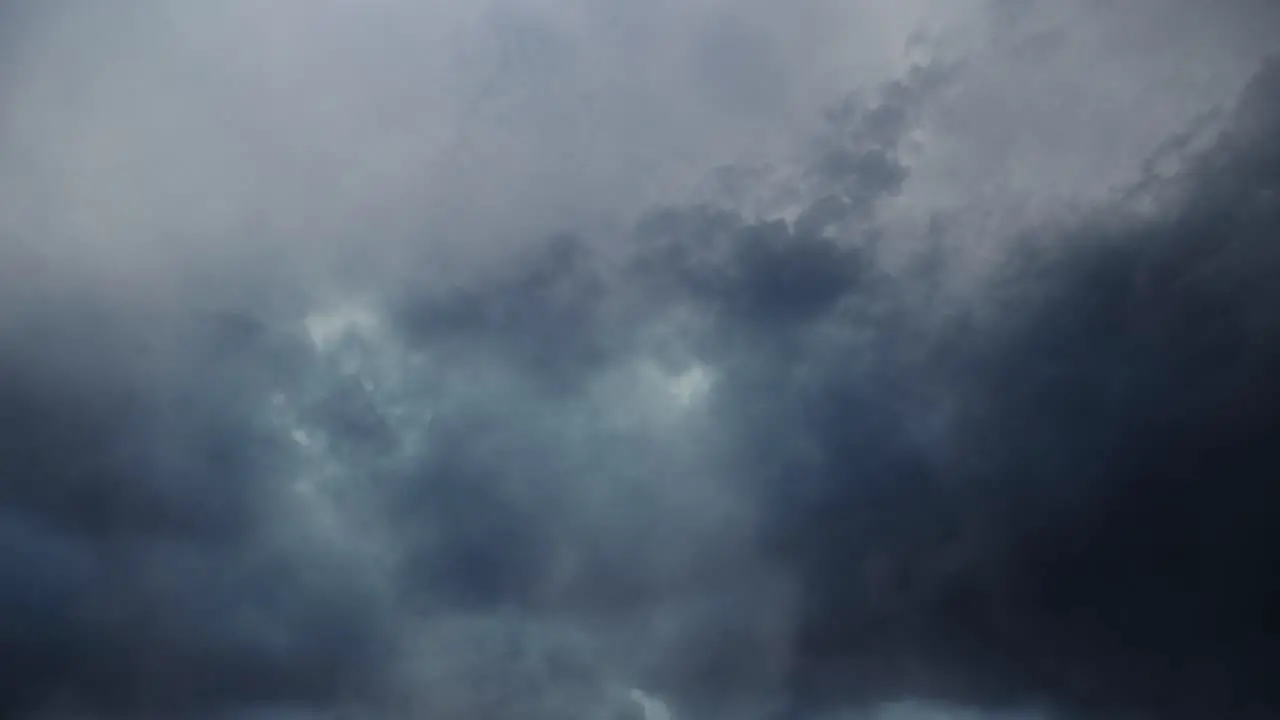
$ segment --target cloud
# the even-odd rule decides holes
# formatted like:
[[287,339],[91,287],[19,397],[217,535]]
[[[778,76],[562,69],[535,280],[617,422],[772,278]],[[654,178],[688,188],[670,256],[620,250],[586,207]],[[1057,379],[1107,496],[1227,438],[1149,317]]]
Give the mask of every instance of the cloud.
[[[1028,245],[1036,251],[1012,257],[971,319],[937,335],[919,365],[890,354],[881,372],[909,387],[872,383],[835,370],[799,401],[811,423],[797,434],[818,443],[812,464],[777,471],[820,484],[815,497],[799,505],[780,534],[801,545],[793,551],[810,579],[811,622],[809,678],[821,684],[823,665],[831,669],[830,688],[878,695],[896,683],[903,693],[934,684],[942,695],[1030,702],[1046,696],[1087,711],[1144,708],[1167,718],[1272,701],[1261,674],[1269,656],[1264,519],[1274,504],[1267,436],[1276,429],[1270,375],[1272,299],[1260,279],[1271,265],[1276,169],[1272,135],[1276,73],[1274,62],[1254,77],[1229,128],[1211,148],[1190,158],[1183,174],[1161,184],[1160,214],[1137,219],[1110,207]],[[920,412],[903,414],[913,389],[947,408],[953,430],[942,447],[911,443]]]
[[[299,565],[253,530],[258,525],[256,503],[269,494],[264,455],[271,447],[209,393],[216,389],[199,384],[197,393],[166,392],[155,386],[133,387],[98,376],[75,387],[52,387],[35,372],[18,372],[7,362],[3,422],[5,487],[3,587],[6,712],[18,715],[60,701],[98,713],[186,712],[220,705],[225,699],[332,698],[349,672],[359,675],[377,636],[369,633],[366,593],[320,562]],[[76,351],[97,353],[100,364],[128,360],[80,336]],[[22,363],[39,364],[42,358],[27,344]]]
[[[1280,161],[1280,71],[1273,60],[1254,72],[1269,12],[1249,4],[1213,13],[1013,5],[970,15],[925,2],[847,10],[820,2],[617,5],[611,3],[353,4],[233,3],[214,9],[107,11],[94,7],[22,13],[0,111],[5,216],[0,251],[0,643],[0,714],[15,717],[837,717],[1262,716],[1273,711],[1269,523],[1275,511],[1276,299],[1271,289]],[[1135,58],[1115,32],[1157,23],[1163,36],[1202,42],[1210,79],[1159,89],[1183,68],[1164,47]],[[1102,64],[1118,71],[1115,87],[1096,79]]]

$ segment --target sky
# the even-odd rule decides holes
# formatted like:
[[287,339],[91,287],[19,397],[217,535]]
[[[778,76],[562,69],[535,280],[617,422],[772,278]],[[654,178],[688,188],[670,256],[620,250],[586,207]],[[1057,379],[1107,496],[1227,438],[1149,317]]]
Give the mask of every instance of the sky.
[[1271,279],[1280,264],[1280,12],[1268,2],[693,0],[230,0],[218,3],[0,1],[0,716],[22,720],[604,719],[608,720],[1068,720],[1278,716],[1275,515],[1280,508],[1280,298]]

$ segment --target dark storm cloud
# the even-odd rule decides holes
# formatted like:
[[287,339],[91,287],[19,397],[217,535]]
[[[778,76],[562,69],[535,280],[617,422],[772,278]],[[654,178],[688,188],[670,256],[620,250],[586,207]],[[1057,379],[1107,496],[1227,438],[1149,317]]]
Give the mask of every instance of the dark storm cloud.
[[[395,329],[409,348],[427,347],[451,374],[495,358],[510,387],[505,396],[464,398],[433,422],[429,440],[399,465],[378,464],[411,440],[399,434],[358,363],[380,348],[343,345],[320,358],[321,339],[290,335],[254,313],[164,308],[120,312],[86,290],[63,311],[45,306],[12,329],[5,356],[6,654],[22,671],[6,675],[7,714],[79,708],[126,717],[268,705],[325,705],[368,696],[399,659],[385,625],[405,617],[442,618],[479,614],[482,634],[491,614],[533,615],[510,632],[538,643],[550,615],[569,613],[605,643],[610,672],[621,666],[673,688],[704,684],[734,692],[764,673],[770,683],[786,653],[776,638],[790,616],[784,593],[752,557],[749,533],[717,484],[690,474],[720,474],[704,446],[714,435],[693,427],[694,437],[585,427],[589,440],[567,438],[562,415],[583,404],[588,383],[646,349],[645,333],[681,304],[724,315],[705,339],[715,361],[771,342],[770,336],[827,313],[858,277],[858,258],[818,234],[833,223],[808,220],[794,233],[785,222],[751,223],[729,213],[694,209],[658,213],[636,230],[637,260],[610,272],[572,235],[553,238],[496,279],[405,305]],[[375,489],[336,501],[366,505],[396,551],[387,576],[375,576],[299,546],[289,521],[289,478],[302,472],[293,442],[302,427],[324,441],[320,474],[339,464]],[[823,167],[819,177],[830,203],[890,193],[901,180],[894,157],[901,130],[876,125],[897,99],[897,83],[868,111],[845,106],[827,153],[851,146],[881,160]],[[289,428],[263,424],[269,395],[298,399]],[[390,610],[364,581],[388,583],[396,600]],[[591,491],[582,474],[606,475],[616,485]],[[657,630],[642,652],[620,649]],[[730,646],[696,647],[724,635]],[[859,122],[881,135],[857,138]],[[671,488],[643,489],[664,475]],[[426,651],[443,641],[429,628]],[[708,492],[691,510],[678,505]],[[480,702],[477,689],[458,702]]]
[[[1023,229],[978,288],[950,284],[963,248],[940,218],[904,265],[885,264],[886,210],[917,178],[915,141],[953,88],[973,88],[967,67],[937,61],[833,107],[783,196],[793,201],[789,220],[710,205],[653,210],[618,245],[586,235],[554,235],[450,285],[402,267],[358,304],[297,310],[298,298],[343,294],[257,287],[274,266],[219,292],[158,284],[165,267],[119,271],[142,282],[126,292],[91,273],[41,276],[42,253],[6,243],[4,258],[21,258],[22,281],[0,288],[0,702],[4,717],[406,717],[636,717],[631,687],[655,692],[687,717],[823,716],[824,711],[906,718],[928,712],[907,697],[967,706],[976,718],[1009,708],[1076,714],[1127,710],[1156,717],[1269,716],[1279,703],[1265,673],[1274,663],[1269,519],[1276,513],[1278,309],[1274,287],[1280,170],[1280,66],[1261,70],[1217,135],[1200,127],[1161,146],[1143,181],[1079,218]],[[791,73],[762,25],[746,22],[701,25],[700,82],[724,81],[716,113],[782,103]],[[574,30],[530,11],[512,26],[530,78],[574,73]],[[531,216],[495,193],[504,228]],[[511,166],[476,162],[475,177],[502,176]],[[951,123],[974,107],[939,113]]]
[[[678,308],[699,308],[708,321],[684,337],[685,350],[718,368],[712,401],[718,429],[748,470],[742,480],[762,502],[764,545],[801,583],[800,629],[789,679],[799,698],[867,702],[917,694],[993,706],[1048,706],[1073,711],[1136,711],[1188,718],[1219,711],[1264,712],[1276,703],[1266,677],[1273,660],[1268,519],[1275,511],[1276,388],[1269,370],[1278,359],[1274,292],[1266,281],[1275,268],[1277,149],[1279,74],[1274,62],[1256,75],[1222,135],[1206,150],[1184,152],[1182,173],[1140,182],[1122,204],[1102,207],[1070,225],[1026,232],[979,302],[940,324],[926,306],[929,260],[896,279],[883,276],[856,245],[865,227],[837,242],[805,222],[752,222],[713,207],[665,210],[639,224],[634,264],[623,273],[648,302],[638,327]],[[509,345],[517,364],[535,372],[544,365],[523,354],[533,347],[571,364],[560,377],[589,378],[610,356],[582,351],[610,330],[576,243],[558,240],[517,278],[423,308],[437,338],[464,332]],[[814,171],[849,192],[838,198],[890,196],[907,171],[884,172],[902,134],[896,84],[870,109],[833,114],[858,119],[844,136],[874,144],[877,163],[829,161],[851,155],[842,147],[823,157]],[[743,693],[751,675],[704,677],[691,665],[684,679],[663,678],[677,698]],[[742,651],[728,633],[705,660],[725,674]],[[524,573],[532,563],[507,551],[503,555]],[[827,195],[799,217],[811,217],[832,201]]]
[[[226,341],[216,332],[186,334],[188,356],[160,360],[147,350],[163,330],[97,314],[46,312],[36,330],[7,337],[0,361],[4,380],[0,389],[0,500],[0,604],[4,715],[12,717],[59,708],[105,717],[190,713],[253,701],[331,701],[372,662],[368,597],[344,582],[341,570],[317,561],[304,565],[262,536],[256,504],[269,497],[271,438],[246,424],[243,378],[225,377],[226,355],[209,352]],[[183,378],[163,377],[178,362]],[[210,354],[222,361],[215,366],[199,359]]]
[[[817,446],[809,465],[779,463],[777,488],[818,482],[816,494],[783,516],[778,535],[807,578],[808,612],[797,677],[801,683],[866,697],[922,693],[983,702],[1039,702],[1080,711],[1139,710],[1161,717],[1200,717],[1221,712],[1261,717],[1273,711],[1277,700],[1268,674],[1275,658],[1270,520],[1277,508],[1275,443],[1280,424],[1274,368],[1279,350],[1273,276],[1277,263],[1280,105],[1280,66],[1272,61],[1252,80],[1229,127],[1210,149],[1186,158],[1182,173],[1156,185],[1156,216],[1135,221],[1122,210],[1102,209],[1094,220],[1026,239],[1028,254],[1014,254],[978,318],[940,333],[920,374],[891,354],[881,369],[890,382],[834,371],[806,395],[779,390],[779,399],[803,408],[773,423],[811,422],[799,434]],[[957,414],[942,466],[927,466],[939,453],[911,443],[914,417],[902,413],[910,388],[939,382]]]

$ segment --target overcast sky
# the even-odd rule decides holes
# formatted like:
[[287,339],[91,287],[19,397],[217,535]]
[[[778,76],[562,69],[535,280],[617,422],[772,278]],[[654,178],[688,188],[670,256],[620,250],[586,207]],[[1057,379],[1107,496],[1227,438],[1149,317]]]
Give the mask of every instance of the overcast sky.
[[0,0],[0,715],[22,719],[577,718],[858,720],[1275,717],[1274,525],[1280,469],[1280,301],[1271,279],[1280,268],[1280,13],[1268,2],[696,0],[230,0],[218,3]]

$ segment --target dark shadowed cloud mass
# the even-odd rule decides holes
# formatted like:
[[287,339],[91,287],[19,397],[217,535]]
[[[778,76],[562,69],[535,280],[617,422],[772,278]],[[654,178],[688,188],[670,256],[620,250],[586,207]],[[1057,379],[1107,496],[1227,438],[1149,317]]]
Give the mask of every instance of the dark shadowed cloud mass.
[[0,2],[0,716],[19,720],[415,718],[977,720],[1272,718],[1280,714],[1277,573],[1280,450],[1280,15],[1265,2],[935,2],[500,0],[453,2],[36,3]]

